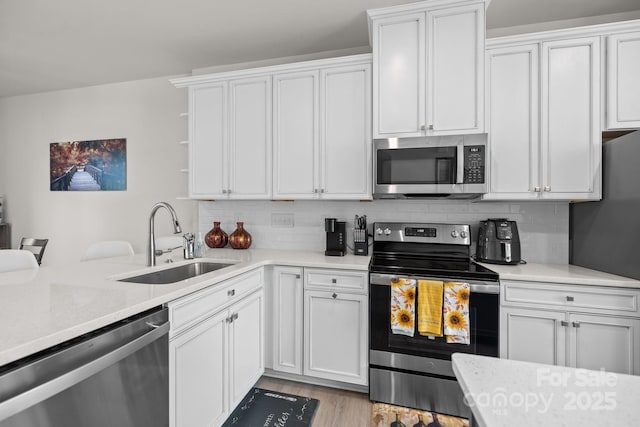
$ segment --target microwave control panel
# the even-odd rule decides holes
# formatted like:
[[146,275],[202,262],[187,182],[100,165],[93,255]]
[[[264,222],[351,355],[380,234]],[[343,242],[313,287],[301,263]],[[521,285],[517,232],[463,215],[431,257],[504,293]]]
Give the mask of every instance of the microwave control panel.
[[483,145],[464,146],[464,183],[467,184],[477,184],[475,183],[484,184],[485,182],[485,146]]

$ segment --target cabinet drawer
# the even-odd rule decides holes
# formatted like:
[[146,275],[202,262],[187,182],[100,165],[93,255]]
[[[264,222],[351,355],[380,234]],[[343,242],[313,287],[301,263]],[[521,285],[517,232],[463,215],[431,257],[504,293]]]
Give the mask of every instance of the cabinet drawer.
[[616,313],[639,314],[638,303],[640,291],[633,289],[610,288],[591,286],[585,286],[561,284],[550,284],[534,282],[514,282],[502,281],[503,287],[503,304],[520,306],[524,305],[537,304],[567,309],[574,311],[612,311]]
[[263,269],[261,268],[214,285],[211,287],[187,296],[178,300],[168,303],[170,321],[172,334],[196,321],[204,318],[214,313],[220,308],[239,299],[243,296],[260,287],[263,283]]
[[348,270],[336,270],[314,269],[305,269],[305,287],[314,288],[339,288],[352,290],[365,291],[367,284],[367,272],[354,271]]

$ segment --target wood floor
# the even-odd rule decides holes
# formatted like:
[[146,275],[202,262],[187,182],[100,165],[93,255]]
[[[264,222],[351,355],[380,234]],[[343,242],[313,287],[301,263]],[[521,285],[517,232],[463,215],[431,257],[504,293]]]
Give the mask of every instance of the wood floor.
[[262,377],[258,383],[258,387],[280,392],[298,395],[318,399],[320,403],[313,422],[313,427],[369,427],[372,405],[366,394],[289,381],[266,377]]

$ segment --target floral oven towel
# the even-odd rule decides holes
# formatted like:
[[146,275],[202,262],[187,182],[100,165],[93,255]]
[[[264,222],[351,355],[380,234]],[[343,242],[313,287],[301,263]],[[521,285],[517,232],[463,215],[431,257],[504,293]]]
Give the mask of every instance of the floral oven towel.
[[444,333],[448,343],[470,344],[469,298],[470,296],[470,288],[468,283],[452,282],[446,282],[444,285],[444,302],[443,306],[444,328]]
[[391,297],[390,301],[391,307],[391,329],[392,333],[413,337],[415,328],[415,307],[416,285],[416,279],[400,278],[392,280],[391,287]]

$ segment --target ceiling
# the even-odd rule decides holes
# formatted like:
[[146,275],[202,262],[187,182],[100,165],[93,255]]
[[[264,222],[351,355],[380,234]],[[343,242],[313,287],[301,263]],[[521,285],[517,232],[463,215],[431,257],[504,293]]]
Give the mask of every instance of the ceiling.
[[[366,10],[410,2],[406,0],[239,0],[231,1],[205,0],[0,0],[0,97],[26,94],[132,80],[188,74],[194,69],[368,46]],[[487,11],[487,28],[491,29],[640,10],[640,2],[636,0],[492,0]]]

